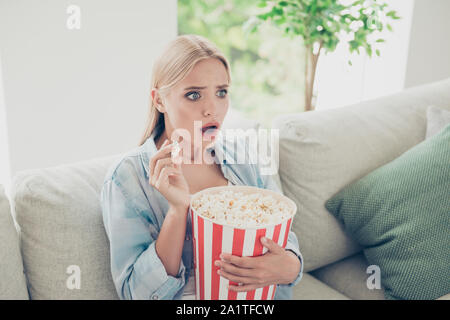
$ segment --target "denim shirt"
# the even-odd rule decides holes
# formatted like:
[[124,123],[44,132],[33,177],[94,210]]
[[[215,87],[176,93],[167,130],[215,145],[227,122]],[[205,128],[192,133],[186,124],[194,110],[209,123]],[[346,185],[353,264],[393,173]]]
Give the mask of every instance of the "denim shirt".
[[[163,130],[162,125],[158,125],[144,144],[126,153],[108,169],[101,191],[100,199],[106,233],[109,239],[110,249],[111,273],[118,295],[120,299],[181,299],[185,285],[193,269],[194,263],[193,258],[192,227],[190,215],[188,214],[185,240],[182,252],[182,257],[178,273],[175,277],[168,274],[155,249],[156,242],[169,206],[168,202],[163,195],[149,184],[149,162],[151,158],[157,151],[155,140]],[[281,193],[279,188],[270,176],[261,175],[258,164],[245,164],[230,163],[229,159],[236,159],[236,153],[245,152],[244,144],[238,139],[236,146],[233,141],[218,139],[209,149],[214,150],[214,161],[220,165],[224,177],[236,185],[245,185],[268,189]],[[283,285],[277,285],[275,300],[283,300],[292,299],[292,287],[299,282],[303,274],[303,259],[299,250],[299,245],[295,233],[291,231],[288,236],[286,250],[290,250],[295,253],[300,260],[301,266],[300,272],[292,283]]]

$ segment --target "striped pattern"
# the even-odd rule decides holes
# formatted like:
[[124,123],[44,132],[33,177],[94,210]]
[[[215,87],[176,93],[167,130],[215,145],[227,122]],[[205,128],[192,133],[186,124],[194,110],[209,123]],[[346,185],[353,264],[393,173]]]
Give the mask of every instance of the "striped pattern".
[[281,246],[286,247],[289,232],[291,226],[292,218],[270,228],[254,229],[245,230],[217,224],[203,218],[190,209],[194,247],[194,261],[196,292],[196,296],[197,300],[273,300],[275,293],[276,285],[272,285],[246,292],[239,292],[229,291],[226,287],[230,284],[235,285],[237,284],[217,275],[217,271],[219,268],[214,265],[215,260],[220,260],[220,253],[230,253],[237,256],[260,256],[269,250],[261,244],[260,239],[263,236],[273,240]]

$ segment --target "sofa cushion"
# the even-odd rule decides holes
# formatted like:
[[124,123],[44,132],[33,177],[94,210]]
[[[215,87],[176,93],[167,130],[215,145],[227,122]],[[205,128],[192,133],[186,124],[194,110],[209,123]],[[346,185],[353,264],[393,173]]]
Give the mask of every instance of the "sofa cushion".
[[450,292],[450,259],[449,250],[450,238],[449,227],[450,200],[449,196],[450,184],[450,124],[437,134],[404,153],[398,158],[346,187],[326,203],[326,207],[343,223],[346,232],[365,248],[364,253],[369,263],[380,267],[381,273],[381,280],[385,289],[385,298],[390,299],[436,299]]
[[450,79],[443,81],[407,90],[398,94],[350,106],[328,110],[283,115],[276,118],[272,127],[280,129],[280,176],[284,194],[296,202],[298,211],[293,223],[293,230],[297,235],[301,251],[305,261],[305,271],[310,271],[354,254],[361,250],[360,246],[349,237],[335,218],[324,207],[325,201],[346,185],[362,177],[377,168],[391,161],[415,145],[424,140],[426,128],[426,106],[433,105],[450,110]]
[[372,268],[368,269],[369,265],[363,253],[361,252],[357,254],[315,270],[310,273],[319,280],[341,293],[347,296],[351,299],[360,300],[384,300],[384,289],[382,284],[378,287],[371,285],[370,288],[367,284],[368,279],[373,284],[377,284],[372,281],[382,280],[378,278],[379,279],[374,280],[368,277],[375,276]]
[[295,300],[349,300],[349,297],[346,296],[327,285],[308,273],[304,273],[302,279],[293,289],[293,294],[292,299]]
[[436,134],[450,123],[450,111],[433,106],[429,106],[427,110],[427,122],[426,137],[427,139]]
[[17,221],[21,229],[21,241],[24,265],[29,283],[30,299],[117,299],[117,295],[110,271],[109,244],[103,225],[99,196],[104,177],[111,163],[121,156],[114,156],[95,160],[50,168],[20,172],[13,177],[12,191]]
[[[315,270],[309,273],[315,278],[331,288],[353,300],[384,300],[384,289],[382,285],[378,288],[373,286],[369,289],[367,283],[368,279],[373,284],[373,278],[368,278],[374,276],[374,269],[369,268],[369,264],[363,253],[359,253],[323,267]],[[450,300],[450,293],[439,298],[436,300]]]
[[10,209],[9,201],[5,194],[4,188],[0,184],[0,270],[0,300],[7,300],[11,299],[18,300],[28,300],[29,298],[27,290],[26,281],[23,270],[22,258],[19,245],[19,238]]

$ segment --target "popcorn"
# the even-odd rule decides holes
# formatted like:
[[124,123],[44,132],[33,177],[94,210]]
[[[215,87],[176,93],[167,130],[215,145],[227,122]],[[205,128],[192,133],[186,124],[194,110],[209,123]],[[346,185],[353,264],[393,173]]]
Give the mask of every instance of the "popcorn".
[[277,285],[273,284],[245,292],[236,292],[228,289],[228,285],[236,285],[240,284],[220,276],[217,272],[220,267],[215,265],[215,261],[220,260],[221,253],[228,253],[236,256],[247,257],[255,257],[263,255],[268,252],[268,248],[261,243],[261,237],[266,237],[285,249],[294,216],[297,210],[296,204],[289,198],[275,191],[251,186],[222,186],[207,188],[198,192],[191,197],[189,212],[191,218],[192,226],[194,261],[194,269],[196,285],[196,300],[274,300]]
[[178,141],[175,140],[173,143],[174,146],[171,153],[172,161],[177,164],[179,164],[179,160],[177,160],[178,157],[181,150],[181,148],[178,142]]
[[212,220],[217,223],[225,224],[237,227],[258,227],[266,225],[274,225],[292,216],[292,208],[282,201],[274,199],[272,196],[257,193],[247,194],[240,192],[235,192],[231,190],[224,190],[218,193],[208,194],[203,194],[199,197],[193,200],[192,207],[199,215]]

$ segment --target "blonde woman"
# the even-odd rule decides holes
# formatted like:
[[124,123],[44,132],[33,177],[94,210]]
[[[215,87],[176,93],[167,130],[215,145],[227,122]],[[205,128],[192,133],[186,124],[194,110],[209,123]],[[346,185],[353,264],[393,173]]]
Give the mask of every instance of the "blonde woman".
[[[195,288],[193,264],[192,226],[188,212],[190,195],[209,187],[231,185],[248,185],[280,191],[272,179],[261,174],[258,166],[254,164],[230,164],[225,161],[241,152],[245,152],[241,143],[231,147],[217,138],[229,106],[229,90],[231,83],[230,69],[228,61],[215,45],[203,37],[194,35],[183,35],[170,42],[160,57],[155,62],[152,73],[151,103],[145,131],[139,146],[126,154],[110,168],[106,176],[101,193],[101,203],[105,228],[110,244],[112,276],[120,299],[195,299]],[[248,291],[271,284],[277,284],[275,299],[292,299],[292,287],[299,282],[303,273],[303,263],[296,236],[290,231],[286,250],[270,240],[262,244],[270,250],[260,257],[241,257],[225,254],[221,260],[214,262],[220,269],[220,276],[241,285],[235,286],[230,285],[229,290],[240,292]],[[182,146],[177,158],[171,155],[174,148]],[[205,161],[208,154],[213,161]]]

